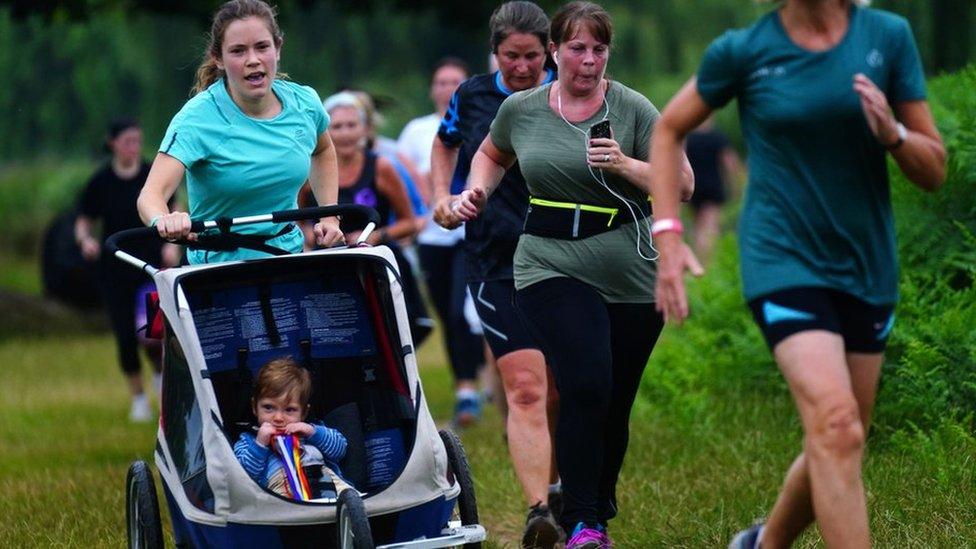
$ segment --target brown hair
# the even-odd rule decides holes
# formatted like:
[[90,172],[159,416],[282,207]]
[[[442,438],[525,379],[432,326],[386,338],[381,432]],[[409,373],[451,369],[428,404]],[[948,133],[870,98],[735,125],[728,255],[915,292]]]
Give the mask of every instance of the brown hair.
[[280,48],[283,42],[283,35],[277,23],[275,9],[262,0],[230,0],[222,5],[214,16],[203,61],[197,70],[195,83],[190,94],[192,96],[203,91],[223,76],[223,71],[218,68],[216,61],[221,57],[224,34],[228,26],[233,22],[251,17],[258,17],[264,21],[272,35],[275,47]]
[[285,357],[272,360],[263,366],[259,372],[255,383],[253,399],[254,403],[263,398],[276,398],[283,395],[298,400],[304,415],[311,397],[312,387],[310,374],[290,357]]
[[532,2],[519,0],[507,2],[499,6],[492,14],[489,22],[490,34],[490,45],[492,53],[496,53],[500,44],[511,35],[517,33],[533,34],[537,37],[545,50],[548,44],[549,36],[549,22],[545,13],[539,6]]
[[562,6],[552,18],[550,33],[551,40],[557,45],[572,39],[580,29],[581,25],[585,25],[588,30],[598,42],[610,46],[613,32],[611,17],[604,9],[596,3],[581,1],[575,1]]
[[457,57],[449,56],[440,59],[434,66],[431,72],[432,79],[435,74],[442,68],[447,67],[453,67],[458,69],[464,73],[465,77],[470,76],[470,70],[466,62]]

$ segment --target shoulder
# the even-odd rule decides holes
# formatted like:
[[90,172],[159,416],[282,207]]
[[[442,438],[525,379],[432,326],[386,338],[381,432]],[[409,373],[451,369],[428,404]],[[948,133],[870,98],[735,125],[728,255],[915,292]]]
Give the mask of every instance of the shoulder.
[[177,113],[174,117],[172,122],[180,124],[203,124],[213,120],[216,117],[224,118],[215,95],[213,87],[220,84],[217,82],[209,88],[198,93],[189,99]]
[[635,109],[639,111],[644,111],[655,115],[658,114],[658,110],[652,102],[645,96],[641,93],[617,81],[611,81],[611,88],[617,96],[617,100],[622,107]]
[[863,24],[876,29],[892,31],[897,31],[905,29],[910,29],[910,24],[906,18],[897,14],[883,10],[874,8],[862,7],[858,8]]
[[321,101],[318,94],[312,87],[296,83],[288,80],[277,79],[272,82],[273,90],[277,93],[285,96],[286,100],[291,99],[298,105],[305,108],[315,106],[321,106]]
[[708,47],[706,55],[720,55],[726,61],[738,61],[747,55],[751,50],[759,45],[766,44],[777,35],[778,15],[774,9],[761,17],[748,27],[729,29],[712,41]]
[[473,76],[461,83],[456,92],[458,96],[463,97],[480,94],[492,90],[495,86],[495,73],[481,74]]
[[547,84],[526,90],[515,92],[506,99],[503,104],[509,104],[522,112],[535,108],[545,107],[548,108],[548,100],[551,84]]

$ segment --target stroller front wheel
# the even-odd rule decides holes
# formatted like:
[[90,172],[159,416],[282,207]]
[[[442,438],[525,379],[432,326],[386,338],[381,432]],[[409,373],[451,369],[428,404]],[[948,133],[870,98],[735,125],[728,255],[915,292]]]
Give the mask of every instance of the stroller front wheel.
[[337,545],[339,549],[374,549],[370,525],[362,500],[356,491],[352,489],[346,489],[339,494],[337,504],[337,535],[338,541]]
[[129,468],[126,481],[126,514],[128,545],[129,549],[160,549],[164,547],[159,508],[153,477],[148,464],[141,460],[133,463]]

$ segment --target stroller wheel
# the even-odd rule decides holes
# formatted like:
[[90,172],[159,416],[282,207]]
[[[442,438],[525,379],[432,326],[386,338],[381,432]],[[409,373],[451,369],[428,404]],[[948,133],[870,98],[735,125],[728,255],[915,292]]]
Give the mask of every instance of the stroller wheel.
[[[448,456],[448,476],[450,481],[452,477],[460,486],[461,490],[457,500],[457,513],[462,525],[475,525],[479,523],[479,519],[473,479],[461,441],[455,433],[449,430],[440,430],[439,433]],[[470,543],[463,546],[467,549],[477,549],[481,547],[481,543]]]
[[337,504],[337,549],[374,549],[374,545],[370,527],[363,502],[358,493],[352,489],[346,489],[339,494]]
[[129,549],[160,549],[164,547],[158,502],[154,481],[149,465],[144,461],[139,460],[133,463],[129,468],[126,481],[126,514],[128,545]]

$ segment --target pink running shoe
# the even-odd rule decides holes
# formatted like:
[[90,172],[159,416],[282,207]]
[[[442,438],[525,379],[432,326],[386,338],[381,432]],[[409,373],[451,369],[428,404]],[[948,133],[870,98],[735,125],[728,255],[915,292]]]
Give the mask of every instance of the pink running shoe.
[[612,549],[612,544],[607,534],[599,529],[587,527],[583,522],[578,523],[565,547],[567,549]]

